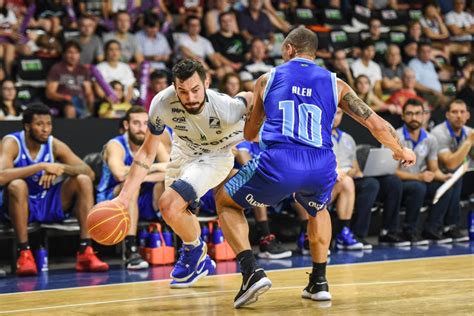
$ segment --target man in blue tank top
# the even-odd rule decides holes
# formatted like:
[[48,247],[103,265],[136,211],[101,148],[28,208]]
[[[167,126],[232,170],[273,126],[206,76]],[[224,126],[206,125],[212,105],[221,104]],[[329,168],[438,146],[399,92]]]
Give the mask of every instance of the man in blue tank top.
[[413,152],[402,145],[393,127],[370,109],[353,91],[346,83],[336,78],[335,74],[318,67],[314,62],[317,46],[317,36],[302,26],[289,33],[282,45],[283,58],[287,62],[259,78],[255,86],[253,107],[249,110],[243,136],[248,140],[254,140],[258,137],[264,151],[246,165],[219,189],[216,196],[218,213],[225,237],[237,255],[243,276],[243,283],[233,303],[236,308],[256,302],[259,296],[271,287],[271,282],[254,258],[248,238],[248,226],[242,210],[249,207],[275,204],[287,195],[295,191],[295,198],[309,213],[308,231],[313,267],[308,286],[303,290],[302,297],[320,301],[331,299],[325,274],[328,250],[331,237],[331,221],[326,205],[330,200],[331,191],[337,177],[335,156],[333,152],[331,135],[334,116],[338,106],[366,128],[383,144],[394,152],[394,159],[401,160],[403,165],[409,166],[414,164],[416,158]]
[[[76,271],[108,271],[108,264],[101,261],[97,258],[91,246],[91,240],[87,230],[86,220],[88,212],[93,207],[93,183],[94,173],[65,143],[52,136],[52,121],[48,106],[41,104],[35,104],[28,107],[23,113],[23,130],[5,136],[2,142],[3,150],[0,159],[0,185],[5,185],[5,196],[6,200],[0,211],[0,216],[11,220],[17,238],[19,255],[16,274],[21,275],[37,275],[37,269],[28,242],[28,236],[27,227],[29,222],[60,222],[67,216],[64,212],[75,208],[80,227],[80,246],[77,254]],[[65,181],[61,176],[66,176]]]
[[[114,138],[108,141],[104,148],[102,174],[97,190],[97,203],[112,199],[119,194],[126,177],[130,169],[135,154],[143,143],[147,129],[149,117],[147,111],[141,106],[134,106],[127,111],[123,124],[125,133]],[[166,163],[169,161],[169,152],[163,147],[167,137],[169,142],[170,141],[168,132],[159,136],[164,139],[160,144],[156,161],[162,161],[162,163],[154,163],[151,167],[140,188],[133,197],[130,203],[129,212],[131,219],[131,223],[129,231],[125,239],[126,251],[126,267],[133,270],[144,269],[148,268],[148,262],[142,259],[138,251],[136,243],[137,224],[139,218],[142,220],[157,220],[158,204],[158,200],[164,190],[164,179]]]

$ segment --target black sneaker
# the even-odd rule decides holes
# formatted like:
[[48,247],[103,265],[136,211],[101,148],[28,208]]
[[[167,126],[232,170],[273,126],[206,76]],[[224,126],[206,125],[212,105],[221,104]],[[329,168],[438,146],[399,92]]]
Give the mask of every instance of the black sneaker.
[[401,238],[397,235],[395,234],[389,233],[384,235],[380,235],[378,241],[379,241],[379,245],[385,246],[400,247],[408,247],[411,245],[411,241],[405,240]]
[[313,278],[311,273],[309,279],[309,283],[303,291],[302,296],[304,298],[311,299],[317,301],[327,301],[332,299],[331,295],[329,291],[328,283],[325,277],[319,278]]
[[287,258],[292,256],[292,251],[284,248],[278,240],[277,242],[275,235],[271,234],[261,238],[260,243],[260,251],[257,256],[260,258],[269,259],[278,259]]
[[422,236],[424,238],[428,239],[430,243],[437,244],[444,244],[453,242],[453,239],[450,237],[446,237],[436,232],[427,231],[423,231]]
[[137,252],[131,252],[127,259],[126,260],[126,265],[127,269],[132,270],[137,270],[146,269],[149,267],[149,263],[143,259],[139,253]]
[[371,250],[373,249],[373,245],[367,241],[363,238],[355,236],[356,240],[360,242],[361,244],[362,242],[363,248],[361,249],[366,250]]
[[461,232],[457,227],[453,227],[444,232],[443,236],[447,238],[451,238],[453,242],[457,243],[458,242],[467,242],[469,241],[469,237],[465,234],[461,233]]
[[243,279],[241,287],[239,291],[234,300],[234,308],[238,308],[254,303],[258,300],[258,296],[266,292],[272,286],[272,282],[267,277],[263,269],[258,267],[252,274],[248,275],[243,275]]
[[429,245],[429,241],[426,239],[418,237],[416,234],[405,234],[405,239],[411,243],[411,246],[427,246]]

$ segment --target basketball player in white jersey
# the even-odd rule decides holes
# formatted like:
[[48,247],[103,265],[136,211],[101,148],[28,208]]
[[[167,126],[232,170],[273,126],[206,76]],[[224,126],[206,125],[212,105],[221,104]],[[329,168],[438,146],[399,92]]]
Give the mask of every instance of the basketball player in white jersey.
[[226,179],[232,168],[234,159],[231,147],[243,139],[244,115],[252,101],[253,94],[249,92],[241,92],[235,98],[207,89],[209,85],[204,68],[199,62],[187,59],[179,62],[172,68],[174,84],[156,95],[152,101],[149,114],[150,118],[149,127],[143,144],[137,153],[121,192],[114,200],[127,208],[131,197],[139,188],[156,155],[157,147],[161,145],[159,137],[168,125],[173,131],[173,144],[171,154],[171,161],[167,167],[165,184],[167,188],[159,200],[159,208],[165,221],[183,241],[179,259],[171,273],[171,288],[189,287],[199,279],[214,271],[216,265],[207,255],[207,246],[200,238],[200,227],[197,219],[193,212],[198,200],[209,190],[217,186]]

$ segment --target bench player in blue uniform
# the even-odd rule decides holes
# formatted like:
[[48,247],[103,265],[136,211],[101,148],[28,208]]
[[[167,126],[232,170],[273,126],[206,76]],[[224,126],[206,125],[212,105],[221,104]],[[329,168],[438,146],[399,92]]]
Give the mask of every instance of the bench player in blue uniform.
[[[117,136],[107,142],[104,149],[103,156],[103,169],[101,178],[98,186],[96,199],[97,203],[112,199],[119,194],[123,184],[132,164],[134,156],[143,142],[148,128],[149,117],[147,111],[141,106],[134,106],[127,111],[123,124],[125,130],[124,134]],[[131,219],[131,223],[129,231],[125,239],[126,251],[126,265],[127,269],[135,270],[148,268],[148,263],[139,255],[136,243],[136,236],[138,219],[143,220],[158,220],[158,200],[164,190],[164,179],[166,163],[169,161],[169,153],[164,145],[165,138],[169,138],[169,133],[162,133],[163,140],[160,144],[156,161],[162,161],[152,165],[139,191],[135,192],[129,208],[129,212]]]
[[[94,204],[92,180],[94,176],[93,172],[65,143],[52,136],[52,122],[49,108],[42,104],[33,104],[23,112],[23,130],[5,136],[2,142],[3,150],[0,160],[0,185],[5,185],[5,202],[0,211],[0,216],[11,220],[17,238],[19,255],[16,274],[21,275],[37,275],[37,268],[28,243],[27,222],[61,222],[66,216],[65,212],[74,207],[80,226],[80,246],[77,254],[76,271],[108,271],[108,264],[99,260],[94,253],[87,230],[86,220],[88,212]],[[62,182],[59,176],[68,176]]]
[[331,131],[336,110],[338,105],[358,122],[370,130],[376,139],[394,152],[394,159],[401,160],[403,165],[409,166],[414,164],[416,158],[413,152],[402,145],[393,127],[370,109],[353,91],[347,84],[336,78],[335,74],[317,66],[313,61],[317,50],[317,36],[302,26],[289,33],[282,45],[283,58],[287,62],[260,77],[256,83],[253,106],[249,109],[243,135],[248,141],[259,137],[260,145],[266,147],[262,153],[247,164],[218,190],[216,198],[219,216],[225,237],[237,255],[243,276],[243,283],[233,303],[236,308],[256,302],[259,295],[271,288],[271,282],[254,258],[248,238],[248,225],[242,211],[245,207],[273,205],[290,193],[295,192],[295,199],[304,206],[309,215],[308,231],[313,267],[308,286],[303,290],[303,297],[315,300],[331,300],[325,273],[328,249],[331,237],[331,221],[326,205],[330,200],[331,192],[337,177],[335,156],[332,149]]

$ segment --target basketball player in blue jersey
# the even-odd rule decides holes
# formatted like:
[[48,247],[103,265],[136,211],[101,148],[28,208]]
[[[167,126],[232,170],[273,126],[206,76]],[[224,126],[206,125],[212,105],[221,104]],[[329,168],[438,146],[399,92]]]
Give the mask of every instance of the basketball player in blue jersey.
[[252,206],[274,205],[288,194],[295,192],[295,198],[309,213],[308,231],[313,267],[308,286],[303,290],[303,297],[319,301],[331,299],[325,274],[328,250],[331,237],[331,221],[326,207],[337,177],[335,156],[332,150],[331,131],[337,105],[366,128],[384,145],[392,150],[394,159],[401,160],[403,165],[410,166],[417,160],[413,152],[402,145],[393,127],[370,109],[353,91],[346,83],[336,78],[335,74],[317,66],[314,62],[317,48],[317,36],[302,26],[289,33],[282,45],[283,58],[287,62],[258,78],[254,92],[254,104],[249,110],[243,136],[248,140],[259,138],[260,144],[265,148],[263,152],[247,164],[217,191],[217,209],[225,237],[237,255],[243,276],[242,285],[234,301],[234,307],[238,308],[256,302],[259,296],[272,286],[264,271],[257,264],[252,252],[248,238],[248,226],[242,210]]
[[[0,211],[0,217],[8,217],[11,221],[17,238],[19,255],[16,273],[20,275],[37,275],[37,268],[28,243],[28,236],[27,227],[29,222],[61,222],[66,216],[63,211],[70,211],[74,206],[80,227],[80,246],[77,254],[76,271],[108,271],[108,264],[101,261],[97,258],[91,246],[91,240],[87,230],[86,220],[88,212],[93,207],[93,188],[92,181],[94,173],[66,144],[51,135],[52,129],[52,122],[49,108],[42,104],[35,104],[28,107],[23,113],[23,130],[5,136],[2,142],[3,150],[0,160],[0,185],[5,185],[5,195],[6,201]],[[60,176],[67,176],[62,182]]]
[[[104,149],[103,156],[103,168],[102,175],[97,190],[97,195],[96,199],[97,203],[112,199],[119,194],[126,177],[128,173],[134,157],[139,148],[143,143],[148,127],[148,123],[149,119],[147,111],[141,106],[134,106],[127,111],[123,124],[125,133],[114,138],[107,142]],[[138,219],[145,220],[157,220],[158,204],[158,200],[164,190],[164,173],[166,164],[169,160],[169,153],[164,146],[166,138],[170,138],[168,133],[162,133],[163,140],[160,144],[155,161],[163,161],[160,163],[154,163],[151,167],[140,189],[134,195],[129,206],[129,211],[131,222],[129,231],[125,239],[126,251],[126,265],[127,269],[135,270],[148,268],[148,262],[145,261],[138,252],[136,241],[137,225]]]

